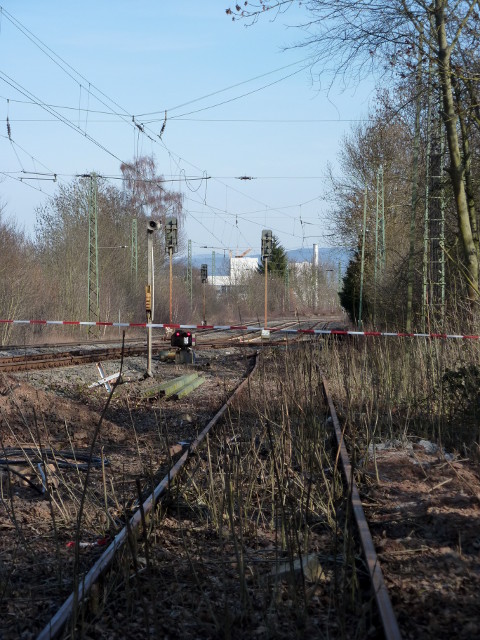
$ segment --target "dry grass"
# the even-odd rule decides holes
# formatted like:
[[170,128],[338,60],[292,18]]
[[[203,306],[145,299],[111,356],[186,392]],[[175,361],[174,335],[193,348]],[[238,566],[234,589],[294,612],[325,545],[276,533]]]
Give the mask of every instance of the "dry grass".
[[[65,637],[97,637],[122,638],[134,632],[139,638],[159,637],[280,638],[329,636],[335,638],[365,637],[376,625],[341,478],[335,466],[335,454],[321,390],[320,370],[325,371],[355,445],[354,458],[360,459],[371,440],[428,438],[471,454],[478,450],[478,424],[476,420],[478,346],[474,343],[373,339],[354,342],[317,341],[263,354],[256,377],[179,479],[155,513],[144,519],[139,531],[129,531],[128,542],[109,573],[96,588]],[[92,554],[84,554],[76,564],[65,550],[65,538],[91,539],[91,531],[114,534],[122,526],[145,487],[154,483],[158,469],[153,462],[156,451],[140,446],[138,438],[146,426],[135,423],[141,415],[130,413],[133,435],[132,459],[144,482],[140,487],[131,475],[113,478],[101,463],[86,484],[83,472],[44,466],[47,488],[42,531],[49,531],[53,550],[48,561],[48,589],[42,602],[59,602],[92,561]],[[20,561],[30,563],[35,555],[12,492],[13,481],[2,486],[2,503],[15,533],[17,561],[0,575],[0,605],[16,599],[9,570],[18,571]],[[56,445],[40,413],[37,421],[25,420],[24,427],[40,452]],[[154,436],[165,457],[171,436],[159,413]],[[451,419],[459,414],[465,418],[462,429],[452,427]],[[38,470],[37,461],[27,456],[29,466]],[[67,426],[64,440],[72,438]],[[72,439],[72,455],[77,449]]]
[[133,625],[138,637],[157,637],[163,633],[173,637],[258,638],[331,637],[366,637],[373,620],[369,594],[354,538],[340,474],[335,467],[335,457],[322,394],[317,348],[303,347],[267,354],[261,359],[260,369],[243,396],[230,410],[227,417],[207,442],[158,509],[153,520],[133,536],[108,580],[104,590],[111,593],[100,613],[79,629],[78,633],[114,634],[109,637],[122,638],[122,631],[113,621],[121,611],[122,624]]
[[341,411],[349,426],[353,426],[364,443],[389,439],[412,440],[427,438],[450,450],[478,459],[480,436],[480,395],[478,390],[480,386],[480,345],[474,341],[382,338],[362,338],[337,345],[328,341],[321,356]]

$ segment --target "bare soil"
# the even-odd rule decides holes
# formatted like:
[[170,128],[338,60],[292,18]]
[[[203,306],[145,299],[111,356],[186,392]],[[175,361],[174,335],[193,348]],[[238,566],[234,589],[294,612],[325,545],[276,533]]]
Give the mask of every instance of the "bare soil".
[[369,468],[371,486],[365,490],[364,498],[365,508],[383,572],[404,638],[413,640],[419,638],[437,639],[454,637],[464,640],[469,640],[480,637],[480,477],[478,464],[444,455],[440,450],[430,453],[418,443],[411,447],[385,450],[376,452],[376,464],[370,459]]
[[[144,378],[146,363],[144,358],[127,358],[122,366],[125,383],[117,387],[99,429],[100,418],[109,394],[104,387],[88,388],[100,377],[94,364],[77,367],[7,375],[0,377],[0,459],[12,448],[20,450],[14,459],[24,458],[24,463],[0,470],[0,639],[34,638],[72,590],[73,551],[72,546],[76,532],[75,525],[85,473],[73,467],[63,468],[50,459],[45,470],[51,490],[51,500],[42,492],[42,479],[32,450],[47,449],[88,457],[94,436],[98,432],[93,454],[101,461],[92,470],[81,536],[82,550],[81,564],[87,569],[123,524],[125,514],[130,514],[138,502],[137,480],[145,493],[151,490],[152,484],[165,474],[173,458],[186,444],[192,441],[241,380],[249,366],[249,361],[241,351],[221,356],[214,351],[198,358],[193,368],[154,360],[154,378]],[[183,375],[193,369],[206,380],[204,384],[183,400],[171,400],[154,396],[147,399],[142,397],[147,390],[165,380]],[[120,361],[103,363],[106,376],[118,372]]]

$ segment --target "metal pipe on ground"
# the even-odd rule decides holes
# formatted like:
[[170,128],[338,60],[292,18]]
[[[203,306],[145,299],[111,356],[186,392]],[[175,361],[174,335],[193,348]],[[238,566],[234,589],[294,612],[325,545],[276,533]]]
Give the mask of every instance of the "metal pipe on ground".
[[146,398],[157,395],[164,395],[168,397],[187,384],[188,384],[198,377],[198,373],[191,373],[193,374],[188,374],[172,379],[163,382],[148,389],[143,393],[142,398]]
[[184,386],[172,395],[176,399],[180,399],[185,396],[192,392],[202,384],[205,382],[205,378],[197,378],[188,384]]

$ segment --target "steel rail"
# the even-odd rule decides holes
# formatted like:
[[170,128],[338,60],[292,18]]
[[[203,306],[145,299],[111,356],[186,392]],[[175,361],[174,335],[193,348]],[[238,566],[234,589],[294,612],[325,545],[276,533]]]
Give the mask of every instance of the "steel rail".
[[[128,533],[138,527],[142,521],[142,510],[140,507],[130,519],[128,524],[117,534],[112,542],[81,581],[76,592],[72,592],[67,599],[39,634],[36,640],[51,640],[57,636],[73,614],[74,602],[78,607],[88,594],[92,586],[111,563],[115,555],[128,539]],[[190,456],[199,446],[212,428],[225,413],[230,405],[248,383],[256,369],[258,359],[256,356],[254,366],[247,376],[237,387],[225,403],[204,428],[195,440],[161,481],[143,504],[143,513],[147,514],[154,508],[160,498],[170,486],[172,480],[176,477],[187,461]]]
[[345,478],[350,492],[352,508],[358,530],[363,551],[370,576],[378,609],[386,640],[401,640],[401,636],[397,621],[384,580],[380,565],[362,505],[360,495],[353,474],[353,470],[351,465],[340,425],[326,379],[322,378],[324,394],[327,400],[337,442],[338,448],[337,458],[340,458]]
[[[203,343],[201,339],[204,333],[200,332],[196,338],[197,341],[196,346],[201,347],[205,345],[211,346],[238,346],[242,347],[255,346],[278,346],[288,341],[289,337],[288,331],[297,325],[297,329],[302,325],[308,325],[308,332],[321,323],[323,329],[329,324],[323,320],[313,322],[308,320],[299,322],[297,320],[291,321],[282,321],[270,322],[266,328],[271,334],[269,340],[259,335],[259,327],[248,331],[243,330],[243,334],[233,336],[224,340],[223,342],[216,341]],[[304,339],[304,333],[299,334],[300,339]]]
[[[122,354],[122,347],[111,347],[106,349],[105,348],[84,350],[75,349],[65,352],[52,352],[27,354],[16,356],[0,357],[0,371],[7,373],[7,372],[28,371],[28,370],[70,367],[95,362],[99,360],[120,359]],[[143,355],[146,348],[142,345],[136,346],[128,345],[123,350],[124,355],[129,357]]]
[[[71,341],[51,343],[34,343],[8,344],[0,346],[0,352],[17,351],[25,352],[31,349],[47,349],[63,347],[72,349],[76,347],[86,346],[90,347],[98,345],[117,345],[121,346],[122,342],[122,336],[113,339],[109,338],[94,340],[78,340],[71,339]],[[132,343],[138,343],[145,344],[145,339],[142,337],[134,337],[130,338],[125,338],[125,344]]]

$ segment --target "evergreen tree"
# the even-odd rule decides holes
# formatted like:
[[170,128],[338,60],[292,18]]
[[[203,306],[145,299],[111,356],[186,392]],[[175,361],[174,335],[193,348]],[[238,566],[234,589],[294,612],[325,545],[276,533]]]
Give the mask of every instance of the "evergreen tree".
[[[343,285],[342,289],[339,293],[340,302],[354,324],[358,324],[358,312],[359,308],[361,260],[360,249],[357,249],[348,264],[343,280]],[[369,317],[371,304],[368,294],[364,287],[362,299],[362,320],[364,321]],[[366,256],[366,263],[369,257]]]

